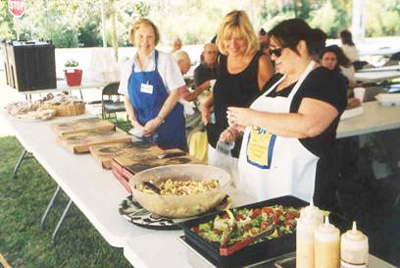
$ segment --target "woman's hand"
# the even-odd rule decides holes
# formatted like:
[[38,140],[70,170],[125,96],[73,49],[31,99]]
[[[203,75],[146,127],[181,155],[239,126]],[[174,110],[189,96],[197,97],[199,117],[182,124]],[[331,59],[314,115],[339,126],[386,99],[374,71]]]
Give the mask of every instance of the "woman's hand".
[[359,99],[357,98],[349,98],[348,100],[346,109],[351,109],[355,108],[362,105],[361,104],[361,103]]
[[202,105],[201,108],[201,113],[202,121],[204,124],[205,125],[209,124],[211,121],[211,112],[210,108],[205,106],[206,105]]
[[236,129],[234,127],[230,127],[226,129],[220,134],[219,141],[228,142],[233,142],[237,140],[240,136],[240,132]]
[[157,117],[153,119],[152,119],[147,122],[143,128],[143,135],[146,137],[150,137],[155,130],[161,125],[162,121],[162,120]]
[[231,125],[235,126],[235,128],[241,127],[245,127],[251,125],[251,121],[253,114],[254,110],[247,108],[232,107],[228,107],[227,115],[228,117],[228,123]]

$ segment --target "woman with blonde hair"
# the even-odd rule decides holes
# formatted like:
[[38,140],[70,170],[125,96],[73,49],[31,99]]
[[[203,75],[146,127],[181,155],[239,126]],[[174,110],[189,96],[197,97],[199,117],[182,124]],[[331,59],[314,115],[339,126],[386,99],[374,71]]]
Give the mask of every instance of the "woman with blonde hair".
[[[273,72],[272,64],[268,55],[264,55],[259,49],[258,38],[254,30],[246,13],[240,10],[236,10],[227,14],[222,20],[217,37],[216,43],[222,55],[218,58],[218,76],[212,93],[202,107],[202,114],[203,122],[206,124],[209,143],[209,163],[212,164],[216,146],[221,134],[230,131],[226,117],[227,107],[231,106],[248,107],[255,98],[259,95],[260,91],[268,79],[272,76]],[[238,157],[241,142],[237,142],[232,152],[234,157]],[[215,115],[215,122],[211,122],[210,118],[212,105],[213,106]]]
[[172,58],[170,54],[159,52],[155,48],[160,38],[159,32],[156,26],[148,19],[141,19],[134,23],[130,32],[129,39],[132,45],[136,47],[137,51],[132,59],[127,61],[122,68],[119,91],[120,93],[125,95],[125,106],[135,132],[149,139],[154,142],[162,148],[178,148],[187,151],[187,146],[185,132],[185,123],[182,104],[178,103],[179,97],[178,89],[185,85],[184,80],[180,72],[178,65]]

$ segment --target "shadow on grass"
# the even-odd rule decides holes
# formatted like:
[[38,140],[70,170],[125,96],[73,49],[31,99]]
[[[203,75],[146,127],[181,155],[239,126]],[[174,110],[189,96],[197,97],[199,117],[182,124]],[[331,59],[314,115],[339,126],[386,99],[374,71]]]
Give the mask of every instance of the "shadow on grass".
[[51,243],[51,235],[68,201],[68,197],[63,194],[58,196],[56,203],[48,217],[45,230],[40,230],[40,220],[51,197],[57,186],[53,180],[34,158],[24,161],[21,166],[15,179],[11,178],[12,171],[22,149],[15,137],[5,137],[0,139],[0,251],[13,268],[21,267],[34,268],[66,267],[71,268],[94,268],[103,267],[114,268],[132,267],[124,257],[121,249],[111,247],[102,237],[81,212],[73,204],[61,228],[55,245]]

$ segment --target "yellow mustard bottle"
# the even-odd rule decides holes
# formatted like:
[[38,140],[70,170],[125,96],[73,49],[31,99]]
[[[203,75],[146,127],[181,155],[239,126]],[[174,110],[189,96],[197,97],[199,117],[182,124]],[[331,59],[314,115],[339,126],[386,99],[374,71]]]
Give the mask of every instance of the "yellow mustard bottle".
[[339,268],[340,262],[340,230],[333,225],[329,223],[329,218],[327,215],[325,218],[325,222],[317,227],[314,232],[315,246],[315,268]]
[[352,229],[343,234],[341,238],[341,253],[340,258],[341,256],[340,267],[343,268],[368,268],[368,258],[369,252],[368,237],[361,232],[362,231],[357,230],[356,222],[354,220],[353,224]]
[[300,212],[300,216],[297,221],[296,234],[296,268],[314,268],[314,250],[314,231],[319,225],[323,223],[323,213],[318,207],[314,206],[311,199],[310,205],[304,208]]

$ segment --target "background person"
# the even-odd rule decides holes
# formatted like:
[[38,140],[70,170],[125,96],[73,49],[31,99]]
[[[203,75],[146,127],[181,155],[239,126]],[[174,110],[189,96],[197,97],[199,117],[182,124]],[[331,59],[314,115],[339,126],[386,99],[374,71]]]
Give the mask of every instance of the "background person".
[[212,80],[217,78],[217,62],[218,48],[215,44],[211,43],[208,43],[204,45],[203,57],[203,61],[195,68],[194,73],[194,84],[195,88],[199,87],[202,84],[207,81]]
[[173,39],[171,47],[172,47],[171,53],[173,53],[181,49],[182,47],[182,40],[178,37],[177,37]]
[[269,37],[267,32],[262,28],[261,29],[258,34],[259,43],[260,47],[260,50],[265,54],[269,53],[268,52],[269,44]]
[[320,62],[322,66],[331,70],[341,73],[344,77],[349,87],[353,88],[357,86],[357,81],[355,75],[355,70],[351,62],[345,55],[341,48],[335,45],[333,45],[325,48],[322,52],[320,56]]
[[221,136],[221,140],[234,140],[244,130],[242,146],[239,159],[239,167],[241,188],[260,200],[268,199],[285,195],[294,195],[304,200],[309,201],[313,197],[315,184],[318,159],[328,151],[334,143],[336,131],[340,116],[346,106],[345,86],[342,79],[338,79],[338,73],[319,66],[314,60],[310,51],[314,51],[313,30],[301,19],[291,19],[278,24],[270,32],[270,51],[272,60],[276,62],[277,73],[265,85],[262,95],[255,100],[249,108],[229,107],[229,121],[232,125],[232,131]]
[[[198,106],[197,97],[205,90],[209,88],[209,83],[210,82],[206,81],[198,87],[193,90],[189,91],[188,86],[184,86],[179,89],[179,93],[181,98],[181,102],[184,106],[185,121],[185,125],[187,141],[189,149],[189,154],[207,163],[207,135],[204,124],[201,119],[201,115],[199,111]],[[184,76],[189,70],[191,65],[189,55],[185,51],[179,50],[172,54],[173,57],[177,62],[181,72]]]
[[178,148],[187,151],[187,146],[185,134],[185,124],[182,105],[178,103],[179,97],[178,87],[179,88],[185,85],[184,81],[177,64],[172,58],[170,54],[157,51],[155,47],[158,43],[160,36],[157,28],[149,19],[141,19],[133,24],[129,37],[130,43],[138,49],[132,60],[126,61],[122,68],[119,92],[125,95],[125,105],[130,120],[135,130],[143,134],[143,136],[150,139],[162,148]]
[[[222,20],[217,37],[217,46],[222,54],[219,58],[218,67],[218,77],[213,91],[202,107],[202,114],[203,122],[206,124],[209,144],[208,155],[208,159],[210,164],[214,162],[215,148],[221,134],[228,129],[228,122],[226,116],[227,107],[231,106],[248,107],[252,100],[258,96],[261,89],[267,80],[271,77],[273,72],[272,65],[268,56],[262,54],[259,50],[258,39],[247,15],[244,11],[239,10],[228,13]],[[238,157],[241,142],[237,142],[232,152],[234,157]],[[215,117],[215,122],[211,122],[211,110],[213,106]]]
[[352,35],[350,31],[346,30],[344,30],[340,32],[340,37],[342,44],[341,48],[346,56],[352,63],[356,71],[357,70],[364,68],[362,67],[368,64],[368,62],[364,61],[360,61],[360,58],[358,50],[352,39]]

